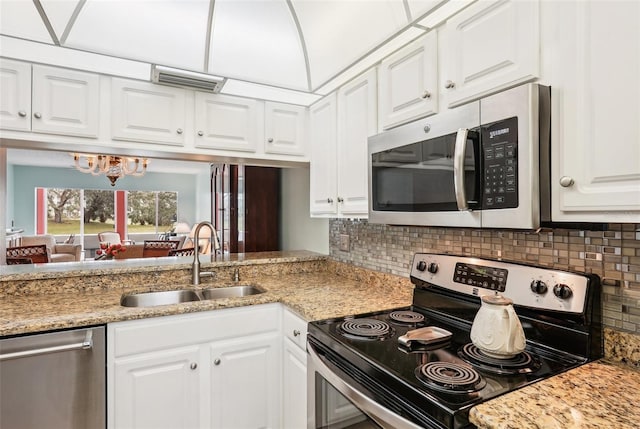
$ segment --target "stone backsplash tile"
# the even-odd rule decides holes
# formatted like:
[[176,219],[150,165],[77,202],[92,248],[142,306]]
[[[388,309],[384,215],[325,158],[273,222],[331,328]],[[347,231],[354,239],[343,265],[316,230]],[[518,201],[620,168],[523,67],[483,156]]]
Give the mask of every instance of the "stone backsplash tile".
[[[603,281],[603,310],[605,326],[613,329],[628,331],[640,334],[640,224],[608,224],[606,230],[545,229],[535,232],[527,232],[511,230],[485,230],[462,228],[419,227],[370,224],[365,220],[341,219],[331,219],[330,224],[330,255],[334,260],[381,272],[408,277],[413,254],[417,252],[433,252],[507,260],[567,270],[597,274]],[[340,234],[348,234],[350,238],[350,248],[348,252],[338,250]]]

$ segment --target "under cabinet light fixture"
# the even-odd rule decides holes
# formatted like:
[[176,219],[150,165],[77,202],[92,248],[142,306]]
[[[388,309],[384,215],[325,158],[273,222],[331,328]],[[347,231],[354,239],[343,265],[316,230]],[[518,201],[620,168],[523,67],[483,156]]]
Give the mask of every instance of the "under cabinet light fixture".
[[215,93],[219,93],[227,79],[225,78],[208,74],[173,68],[154,64],[151,69],[151,82],[171,86],[184,87],[194,89],[207,91]]
[[140,177],[145,174],[149,161],[147,158],[132,157],[122,157],[109,155],[95,154],[72,153],[75,167],[79,172],[92,174],[93,176],[104,175],[110,180],[111,186],[115,186],[116,181],[120,178],[129,175],[129,176]]

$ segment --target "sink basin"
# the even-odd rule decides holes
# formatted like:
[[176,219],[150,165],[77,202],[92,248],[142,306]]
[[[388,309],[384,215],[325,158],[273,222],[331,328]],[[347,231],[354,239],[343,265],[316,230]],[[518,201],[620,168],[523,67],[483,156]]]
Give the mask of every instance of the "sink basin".
[[172,290],[170,291],[164,291],[140,293],[124,296],[121,298],[121,305],[127,307],[141,307],[165,305],[194,301],[199,301],[200,298],[195,290]]
[[145,307],[174,304],[196,301],[243,297],[258,294],[265,292],[261,288],[251,285],[237,285],[227,287],[211,288],[200,290],[185,289],[153,292],[148,292],[126,295],[121,298],[121,305],[127,307]]
[[220,299],[225,298],[244,297],[245,296],[259,294],[264,292],[263,290],[255,286],[251,285],[238,285],[234,286],[215,288],[210,288],[202,290],[202,295],[203,299],[210,300]]

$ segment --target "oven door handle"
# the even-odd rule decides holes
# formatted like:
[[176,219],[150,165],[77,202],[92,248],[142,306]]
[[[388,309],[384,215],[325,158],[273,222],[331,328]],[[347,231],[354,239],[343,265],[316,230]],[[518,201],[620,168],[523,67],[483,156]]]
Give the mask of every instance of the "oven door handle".
[[457,206],[459,211],[468,211],[469,209],[465,189],[465,173],[464,166],[466,155],[466,143],[469,129],[464,128],[460,128],[457,133],[454,149],[453,170],[454,168],[454,187]]
[[383,428],[410,429],[423,429],[423,427],[417,425],[385,408],[350,385],[337,375],[324,363],[311,344],[307,342],[307,348],[308,356],[313,366],[317,372],[337,390],[342,394],[364,413]]

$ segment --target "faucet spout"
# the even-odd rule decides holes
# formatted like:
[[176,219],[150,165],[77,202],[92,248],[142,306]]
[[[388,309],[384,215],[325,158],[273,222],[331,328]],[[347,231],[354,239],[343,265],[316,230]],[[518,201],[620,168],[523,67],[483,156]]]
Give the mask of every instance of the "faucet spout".
[[213,277],[216,274],[212,272],[200,272],[199,249],[199,236],[201,228],[207,226],[211,231],[211,239],[212,247],[214,250],[218,247],[213,243],[217,243],[216,231],[212,223],[207,221],[203,221],[198,224],[195,229],[194,236],[194,245],[195,249],[194,254],[194,260],[192,264],[192,285],[200,285],[201,276]]

